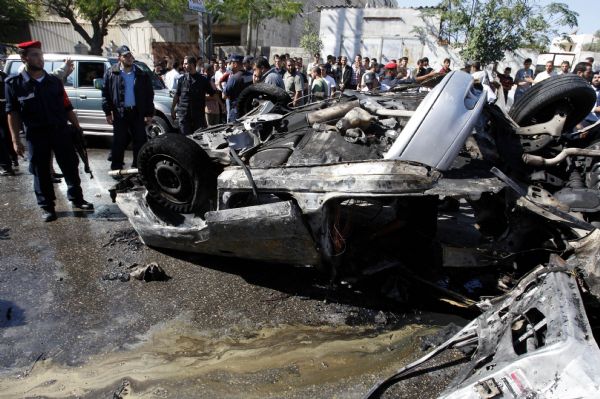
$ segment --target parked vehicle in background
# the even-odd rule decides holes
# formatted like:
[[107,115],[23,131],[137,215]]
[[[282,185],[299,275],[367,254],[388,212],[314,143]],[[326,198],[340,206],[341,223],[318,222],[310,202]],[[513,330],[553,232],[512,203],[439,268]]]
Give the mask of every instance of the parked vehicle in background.
[[[112,135],[113,127],[107,123],[102,107],[102,99],[101,88],[105,71],[118,61],[117,59],[98,56],[84,55],[44,54],[44,68],[47,72],[51,72],[61,66],[67,56],[74,61],[74,70],[65,83],[65,89],[78,117],[84,132],[89,135]],[[151,75],[154,92],[155,115],[152,124],[146,129],[150,138],[175,130],[177,125],[170,115],[172,96],[161,81],[145,63],[136,60],[134,65]],[[4,70],[9,76],[17,75],[22,64],[19,55],[12,55],[7,58]]]

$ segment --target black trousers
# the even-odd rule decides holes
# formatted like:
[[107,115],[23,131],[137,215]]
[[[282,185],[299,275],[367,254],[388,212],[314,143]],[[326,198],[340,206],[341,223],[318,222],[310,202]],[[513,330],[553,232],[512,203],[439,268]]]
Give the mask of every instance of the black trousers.
[[26,133],[30,158],[29,172],[34,175],[34,189],[38,204],[41,208],[49,210],[54,208],[55,194],[51,176],[51,153],[53,152],[67,185],[67,198],[73,202],[81,202],[83,197],[78,167],[79,161],[74,147],[72,133],[66,126],[53,126],[30,129]]
[[182,135],[189,135],[193,133],[197,130],[201,128],[207,128],[206,116],[203,112],[201,115],[193,117],[179,117],[179,129]]
[[140,149],[147,140],[147,136],[145,128],[144,118],[135,107],[132,109],[126,109],[122,117],[116,112],[113,122],[113,138],[111,156],[111,170],[123,169],[124,163],[124,154],[127,147],[132,140],[133,142],[133,158],[132,167],[137,167],[137,157]]
[[[12,159],[10,155],[8,144],[7,135],[10,139],[10,133],[0,122],[0,169],[8,171],[12,169]],[[12,139],[10,142],[12,147]]]

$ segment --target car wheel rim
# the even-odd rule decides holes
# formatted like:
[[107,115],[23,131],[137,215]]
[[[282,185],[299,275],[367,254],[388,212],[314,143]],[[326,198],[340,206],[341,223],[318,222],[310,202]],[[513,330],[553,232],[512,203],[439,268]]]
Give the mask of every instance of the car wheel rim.
[[158,155],[153,157],[151,164],[154,165],[153,176],[158,187],[166,198],[172,202],[181,204],[189,202],[192,192],[192,182],[191,177],[179,164],[176,160],[169,156],[165,155]]
[[147,135],[150,139],[155,138],[165,133],[160,125],[154,122],[152,122],[152,124],[148,127],[147,131]]

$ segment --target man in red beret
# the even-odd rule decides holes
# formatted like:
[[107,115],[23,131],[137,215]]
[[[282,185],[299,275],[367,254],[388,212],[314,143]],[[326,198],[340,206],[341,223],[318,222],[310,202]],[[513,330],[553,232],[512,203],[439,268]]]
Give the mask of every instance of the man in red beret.
[[24,147],[20,138],[20,130],[23,125],[28,146],[30,159],[29,171],[34,175],[34,189],[38,204],[42,210],[42,219],[47,222],[56,220],[54,187],[52,183],[50,165],[51,155],[53,151],[68,186],[67,195],[74,208],[85,210],[93,210],[93,205],[84,200],[79,178],[78,158],[74,148],[72,134],[67,125],[69,121],[77,130],[81,128],[60,79],[44,71],[44,60],[40,41],[31,41],[18,45],[20,55],[25,67],[23,72],[7,80],[5,89],[8,120],[15,150],[19,156],[24,156]]

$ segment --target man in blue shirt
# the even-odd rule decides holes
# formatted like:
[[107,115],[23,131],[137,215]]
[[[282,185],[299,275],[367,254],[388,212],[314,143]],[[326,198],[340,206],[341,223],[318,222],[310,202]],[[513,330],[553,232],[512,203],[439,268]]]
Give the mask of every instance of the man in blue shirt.
[[55,195],[51,175],[51,155],[53,151],[68,186],[67,195],[74,207],[84,210],[93,210],[93,205],[84,200],[79,178],[78,159],[74,148],[72,132],[68,129],[67,122],[71,123],[75,129],[82,130],[60,79],[43,71],[44,60],[40,42],[33,41],[19,44],[19,52],[26,69],[23,72],[8,79],[5,86],[6,111],[15,151],[19,156],[24,156],[24,149],[19,133],[22,125],[27,139],[30,158],[29,171],[34,175],[34,189],[38,204],[42,210],[42,219],[47,222],[56,220],[55,203]]
[[147,140],[145,126],[151,123],[154,112],[154,106],[153,102],[154,94],[150,76],[135,66],[133,55],[127,46],[122,46],[117,49],[119,62],[105,72],[104,85],[102,91],[102,106],[108,123],[113,125],[113,136],[111,156],[111,170],[117,170],[122,169],[124,164],[124,152],[130,141],[133,141],[133,158],[132,167],[137,167],[137,156],[140,149]]
[[525,94],[525,92],[531,88],[535,77],[533,69],[531,69],[532,61],[529,57],[524,62],[524,67],[518,70],[515,76],[514,83],[517,87],[515,92],[514,99],[515,102]]

